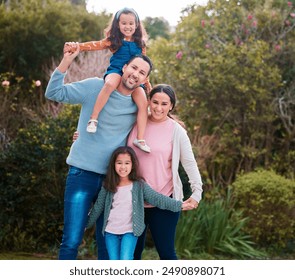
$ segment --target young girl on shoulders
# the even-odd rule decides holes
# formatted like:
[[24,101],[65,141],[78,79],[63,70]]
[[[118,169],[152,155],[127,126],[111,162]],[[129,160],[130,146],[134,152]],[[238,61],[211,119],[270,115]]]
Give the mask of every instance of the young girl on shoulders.
[[[103,88],[98,96],[88,123],[87,130],[90,133],[95,133],[97,129],[99,114],[108,100],[111,93],[116,89],[120,82],[122,74],[122,68],[129,60],[133,56],[141,53],[146,55],[146,48],[147,34],[139,19],[138,15],[134,9],[128,8],[123,8],[116,13],[111,23],[106,29],[106,38],[100,41],[94,41],[82,43],[79,43],[80,51],[91,51],[109,49],[113,54],[110,60],[110,64],[104,76],[105,84]],[[137,120],[138,132],[137,137],[133,143],[135,146],[148,153],[150,152],[150,148],[145,142],[144,136],[147,119],[147,100],[145,91],[142,87],[138,87],[132,94],[133,99],[138,108]],[[75,51],[75,48],[71,42],[66,42],[64,48],[64,52]],[[147,80],[144,86],[147,93],[149,93],[151,86],[148,80]],[[126,84],[127,87],[132,87],[132,85]],[[142,75],[144,73],[138,73],[138,75]],[[136,80],[137,76],[134,76],[134,80]]]
[[104,212],[104,218],[103,233],[105,237],[106,245],[110,260],[132,260],[138,237],[142,234],[145,228],[144,217],[144,201],[159,208],[169,210],[174,212],[178,212],[182,210],[190,210],[189,206],[181,201],[178,201],[154,191],[148,184],[144,182],[138,174],[138,161],[134,151],[131,147],[125,146],[116,149],[112,154],[103,188],[102,188],[94,205],[90,212],[88,222],[86,228],[92,227],[95,223],[98,217]]

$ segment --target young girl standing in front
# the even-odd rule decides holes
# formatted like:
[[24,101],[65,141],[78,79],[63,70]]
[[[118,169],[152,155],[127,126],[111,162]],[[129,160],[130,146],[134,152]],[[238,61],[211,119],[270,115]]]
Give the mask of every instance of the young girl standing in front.
[[[146,46],[147,34],[139,19],[138,15],[134,9],[128,8],[123,8],[116,13],[109,27],[107,27],[106,32],[107,37],[100,41],[93,41],[79,44],[80,51],[91,51],[109,49],[113,54],[110,60],[110,64],[104,76],[105,84],[103,88],[98,96],[88,123],[87,130],[90,133],[95,133],[97,129],[99,114],[108,100],[109,96],[117,87],[119,85],[122,74],[122,68],[129,60],[133,56],[140,53],[146,54]],[[142,87],[138,87],[133,93],[132,96],[138,108],[137,120],[138,132],[137,138],[134,140],[133,144],[145,152],[150,153],[150,148],[145,142],[144,135],[147,119],[147,101],[146,94]],[[64,52],[75,51],[74,47],[68,41],[64,47]],[[148,94],[151,88],[149,81],[146,81],[144,86]],[[138,78],[134,76],[135,81]]]
[[169,210],[174,212],[178,212],[182,210],[188,210],[186,204],[161,194],[153,190],[148,184],[144,182],[138,174],[138,161],[134,151],[131,147],[125,146],[116,149],[112,154],[103,188],[102,188],[94,205],[90,212],[88,222],[86,227],[89,228],[94,225],[100,215],[104,210],[104,218],[103,233],[105,236],[106,245],[110,260],[132,260],[138,237],[142,234],[145,228],[144,217],[144,201],[159,208]]

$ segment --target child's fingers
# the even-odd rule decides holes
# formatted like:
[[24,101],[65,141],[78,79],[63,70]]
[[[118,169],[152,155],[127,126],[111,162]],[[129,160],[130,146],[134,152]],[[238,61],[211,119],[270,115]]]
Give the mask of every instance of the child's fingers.
[[72,42],[66,42],[64,45],[64,50],[63,48],[64,53],[70,52],[73,53],[76,51],[77,51],[78,45],[78,43]]

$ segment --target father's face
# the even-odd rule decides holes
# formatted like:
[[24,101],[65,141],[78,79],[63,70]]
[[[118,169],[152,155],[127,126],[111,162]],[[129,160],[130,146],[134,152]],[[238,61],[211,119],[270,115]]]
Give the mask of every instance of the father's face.
[[150,69],[150,65],[145,61],[141,58],[134,58],[129,64],[124,66],[123,69],[122,82],[123,86],[129,90],[132,90],[139,86],[139,85],[144,83],[148,75]]

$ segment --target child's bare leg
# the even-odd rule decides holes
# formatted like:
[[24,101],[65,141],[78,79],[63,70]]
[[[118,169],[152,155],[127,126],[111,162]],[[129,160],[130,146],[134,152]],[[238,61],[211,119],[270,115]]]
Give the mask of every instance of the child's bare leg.
[[105,83],[98,96],[95,103],[89,122],[88,121],[87,131],[91,133],[95,133],[96,131],[97,124],[97,120],[101,111],[107,102],[109,98],[111,93],[117,88],[120,82],[121,78],[122,77],[118,74],[114,73],[107,75],[105,79]]
[[149,153],[150,152],[150,148],[145,142],[144,135],[146,127],[147,120],[148,114],[147,107],[148,105],[146,95],[143,89],[144,88],[138,87],[132,94],[133,99],[137,105],[138,109],[137,118],[137,139],[134,140],[133,144],[142,150]]

